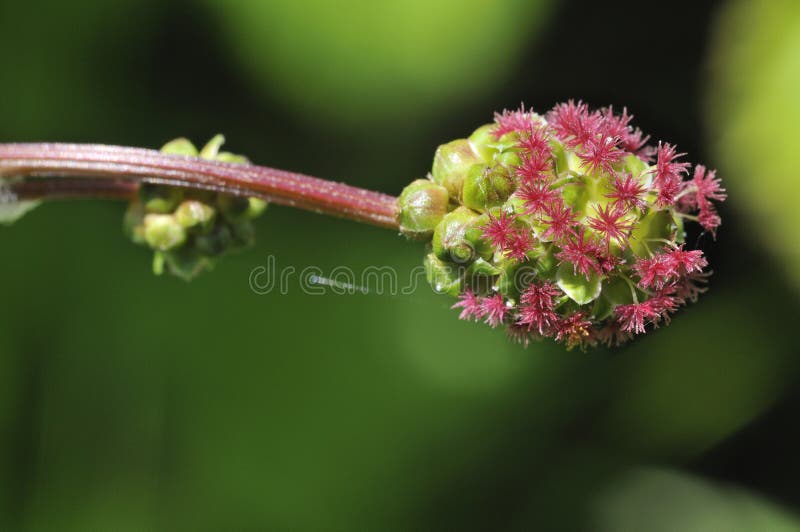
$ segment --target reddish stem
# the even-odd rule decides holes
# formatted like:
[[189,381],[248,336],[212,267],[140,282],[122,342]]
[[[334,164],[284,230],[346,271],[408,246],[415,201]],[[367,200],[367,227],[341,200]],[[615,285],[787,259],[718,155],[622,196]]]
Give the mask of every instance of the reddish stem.
[[40,144],[0,144],[0,178],[21,177],[45,178],[9,183],[10,191],[21,198],[61,198],[94,197],[126,199],[131,197],[140,183],[157,183],[262,198],[271,202],[393,229],[398,229],[397,197],[292,172],[253,165],[234,164],[189,157],[163,154],[154,150],[87,144]]

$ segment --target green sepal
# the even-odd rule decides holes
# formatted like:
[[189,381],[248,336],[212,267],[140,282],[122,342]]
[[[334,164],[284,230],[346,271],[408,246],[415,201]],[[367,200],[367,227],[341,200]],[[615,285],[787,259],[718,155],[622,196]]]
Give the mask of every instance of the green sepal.
[[632,253],[638,257],[648,257],[653,248],[658,248],[662,246],[657,240],[653,243],[648,241],[652,239],[662,239],[671,240],[676,230],[676,223],[670,210],[650,210],[638,221],[631,232],[629,240]]
[[534,278],[538,277],[536,263],[529,261],[523,262],[504,257],[498,257],[494,263],[497,268],[501,270],[499,275],[495,281],[493,289],[498,292],[508,299],[513,300],[517,300],[520,295],[520,289],[529,285]]
[[477,252],[475,244],[467,239],[466,231],[479,215],[473,211],[462,206],[444,216],[433,232],[432,246],[435,256],[441,260],[462,264],[467,264],[476,258]]
[[425,258],[423,263],[426,273],[426,279],[434,291],[440,294],[447,294],[452,296],[456,296],[460,294],[462,288],[464,269],[460,267],[446,263],[438,259],[433,253],[429,253]]
[[594,319],[601,321],[609,317],[617,305],[629,304],[633,302],[633,296],[629,284],[622,278],[617,277],[603,280],[601,292],[601,296],[597,299],[592,311]]
[[567,294],[567,296],[579,305],[585,305],[595,300],[600,296],[602,289],[602,278],[594,272],[591,273],[588,279],[581,273],[575,273],[572,264],[564,263],[558,269],[556,275],[556,282],[559,288]]
[[488,261],[478,257],[466,270],[467,276],[471,276],[494,277],[501,274],[502,270]]

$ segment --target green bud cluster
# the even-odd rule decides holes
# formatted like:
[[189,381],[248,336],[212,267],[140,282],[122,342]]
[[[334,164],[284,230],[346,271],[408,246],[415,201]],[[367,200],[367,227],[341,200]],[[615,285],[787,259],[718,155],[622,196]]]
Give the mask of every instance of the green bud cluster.
[[681,155],[668,143],[649,148],[641,132],[629,125],[629,115],[615,116],[610,109],[590,112],[584,104],[571,102],[557,106],[547,117],[523,110],[496,115],[496,122],[479,127],[468,137],[438,146],[428,178],[413,181],[398,198],[402,234],[428,243],[424,264],[428,281],[436,292],[460,297],[461,319],[483,319],[493,327],[504,325],[513,339],[523,342],[550,336],[570,347],[622,343],[652,324],[669,321],[669,314],[703,291],[705,260],[699,250],[684,250],[684,220],[693,220],[712,233],[720,221],[710,200],[724,200],[724,192],[714,174],[699,165],[691,179],[687,179],[689,164],[677,161]]
[[[262,214],[267,207],[267,203],[263,200],[161,185],[143,184],[140,188],[137,197],[129,205],[124,217],[124,230],[134,243],[149,247],[154,252],[153,271],[158,275],[166,271],[188,281],[203,271],[212,269],[217,258],[229,252],[245,248],[254,242],[254,231],[252,220]],[[233,163],[245,164],[249,162],[244,156],[219,151],[225,138],[218,134],[199,151],[189,140],[183,138],[175,139],[162,147],[162,153],[190,156]]]

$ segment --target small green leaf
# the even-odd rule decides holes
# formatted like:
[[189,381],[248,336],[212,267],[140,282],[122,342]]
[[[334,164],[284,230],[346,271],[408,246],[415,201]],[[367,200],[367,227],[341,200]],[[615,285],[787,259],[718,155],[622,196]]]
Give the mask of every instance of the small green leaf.
[[556,275],[557,284],[569,297],[579,305],[583,305],[591,302],[598,298],[601,292],[602,286],[602,280],[600,276],[594,273],[588,279],[580,273],[576,275],[573,270],[573,266],[566,263],[560,266]]

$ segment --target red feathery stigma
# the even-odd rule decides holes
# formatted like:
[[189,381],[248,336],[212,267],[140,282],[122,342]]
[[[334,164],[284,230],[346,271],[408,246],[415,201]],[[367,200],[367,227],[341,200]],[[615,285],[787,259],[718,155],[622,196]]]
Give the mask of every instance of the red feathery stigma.
[[710,276],[710,272],[703,272],[689,275],[675,284],[675,296],[684,301],[696,302],[700,294],[701,294],[707,291],[707,287],[705,286],[708,282],[708,277]]
[[481,308],[485,317],[485,322],[494,328],[501,324],[509,314],[510,310],[506,303],[502,294],[498,293],[492,296],[484,298],[481,303]]
[[552,182],[548,181],[541,181],[533,183],[525,183],[517,190],[516,194],[522,201],[525,209],[524,213],[530,215],[543,213],[547,205],[561,200],[561,195],[560,191],[551,189]]
[[532,249],[535,243],[533,235],[529,229],[520,227],[516,227],[510,237],[508,244],[501,248],[505,255],[513,259],[523,262],[528,259],[527,253]]
[[589,329],[592,323],[586,317],[585,313],[581,312],[575,312],[569,316],[560,320],[556,327],[556,341],[564,341],[568,347],[572,347],[586,341],[590,334]]
[[708,264],[701,250],[683,250],[684,243],[680,246],[665,254],[668,260],[680,275],[685,276],[697,272],[701,272]]
[[452,306],[451,309],[461,308],[462,310],[459,315],[459,319],[463,320],[476,319],[476,320],[483,316],[484,312],[479,298],[468,287],[459,297],[459,301]]
[[521,184],[526,184],[544,180],[549,180],[552,175],[552,163],[550,158],[546,155],[537,152],[532,154],[524,152],[520,154],[521,164],[515,168],[515,174],[519,179]]
[[582,150],[577,155],[592,172],[596,172],[602,170],[610,174],[614,173],[613,165],[619,162],[624,154],[617,146],[619,139],[614,137],[601,137],[595,138],[593,137],[588,139],[584,142]]
[[483,236],[494,248],[505,248],[509,246],[514,232],[514,216],[502,211],[495,217],[491,212],[487,213],[488,221],[481,227]]
[[591,239],[587,239],[587,232],[582,232],[580,236],[576,236],[566,242],[561,249],[556,255],[560,262],[567,262],[573,264],[573,271],[577,275],[578,271],[588,279],[592,272],[603,274],[602,269],[597,259],[600,252],[597,246]]
[[627,214],[624,208],[617,204],[601,207],[595,206],[596,215],[588,219],[589,227],[602,234],[608,248],[612,239],[621,244],[625,243],[627,239],[627,233],[633,228],[633,222],[624,218]]
[[602,121],[602,116],[599,112],[589,113],[588,105],[580,101],[576,104],[572,99],[567,102],[556,105],[547,116],[548,122],[562,141],[571,148],[581,145],[598,134]]
[[614,311],[618,318],[622,331],[638,334],[645,333],[645,321],[651,321],[660,317],[660,313],[654,308],[650,301],[644,302],[617,306]]
[[575,214],[571,208],[559,201],[546,204],[543,210],[545,217],[542,218],[541,222],[546,228],[541,239],[551,239],[555,241],[564,239],[575,234],[574,228],[577,223]]
[[721,224],[721,219],[712,203],[707,203],[701,207],[698,217],[698,220],[700,224],[705,230],[710,232],[715,235],[716,234],[716,230]]
[[644,209],[646,204],[642,197],[647,191],[647,188],[636,178],[629,174],[625,174],[625,177],[615,174],[612,178],[612,182],[613,192],[604,196],[614,200],[615,203],[627,208],[635,208]]
[[716,177],[716,171],[712,170],[707,170],[705,166],[701,165],[696,165],[692,180],[683,182],[683,189],[680,196],[679,203],[683,209],[688,210],[702,208],[710,201],[724,201],[727,197],[726,191],[721,185],[721,180]]
[[612,106],[602,110],[604,121],[604,132],[606,136],[615,137],[620,139],[619,144],[620,148],[632,154],[638,154],[644,147],[650,137],[644,135],[640,129],[634,128],[629,124],[634,117],[628,114],[627,108],[623,108],[622,115],[614,115]]
[[597,258],[598,262],[603,273],[609,274],[615,271],[623,265],[625,261],[623,259],[612,254],[603,252],[603,250],[599,250]]
[[528,130],[520,134],[520,137],[517,143],[520,151],[534,154],[548,158],[552,156],[552,150],[550,146],[550,135],[547,126],[542,123],[537,125],[530,125]]
[[667,258],[665,254],[659,254],[649,258],[644,258],[640,259],[634,264],[634,268],[640,278],[639,285],[644,288],[661,288],[669,281],[677,278],[677,273],[672,263]]
[[529,331],[535,330],[541,335],[548,336],[552,334],[552,328],[559,322],[559,316],[554,311],[555,305],[554,298],[561,294],[560,290],[552,283],[534,284],[529,286],[522,294],[520,299],[518,324],[527,326]]
[[532,111],[526,111],[523,104],[519,110],[510,111],[505,109],[502,113],[495,113],[494,119],[497,126],[493,133],[494,137],[498,139],[509,133],[516,132],[524,132],[530,130],[533,124],[538,121],[538,116]]
[[690,274],[700,272],[708,265],[701,250],[684,250],[682,245],[670,251],[657,254],[650,258],[639,259],[633,267],[640,277],[639,285],[645,288],[661,289],[670,283]]
[[689,163],[685,162],[677,162],[676,160],[684,155],[683,153],[677,153],[676,146],[664,143],[659,143],[657,150],[657,157],[655,173],[655,184],[659,191],[658,201],[659,205],[664,206],[672,204],[677,193],[681,191],[682,185],[683,177],[688,171]]

